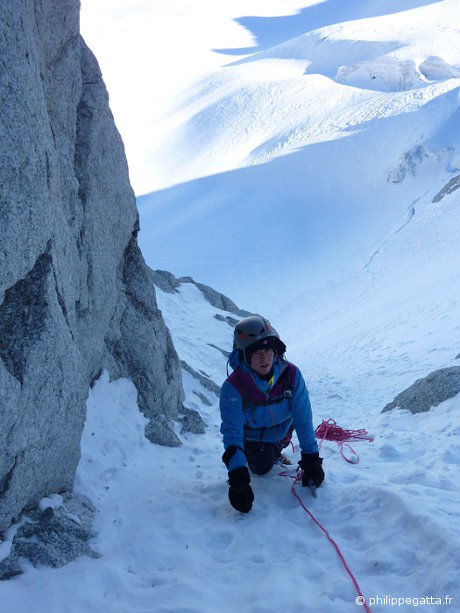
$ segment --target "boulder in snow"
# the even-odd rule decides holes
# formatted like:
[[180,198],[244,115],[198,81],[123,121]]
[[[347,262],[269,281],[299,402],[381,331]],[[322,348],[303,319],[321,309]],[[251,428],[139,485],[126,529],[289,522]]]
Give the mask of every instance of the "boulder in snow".
[[13,538],[9,555],[0,562],[0,579],[7,579],[22,572],[19,558],[26,558],[31,561],[34,566],[42,565],[56,567],[60,567],[82,555],[86,555],[93,558],[101,557],[89,546],[89,540],[95,535],[92,529],[93,517],[95,509],[91,502],[85,497],[72,493],[67,492],[62,496],[54,496],[61,500],[61,504],[52,504],[52,498],[46,499],[49,503],[43,505],[44,499],[35,511],[23,515],[16,533]]
[[413,413],[425,412],[430,410],[431,407],[436,406],[442,402],[460,393],[460,367],[456,366],[437,370],[430,373],[424,378],[418,380],[408,388],[395,397],[393,401],[385,406],[382,412],[387,412],[395,408],[407,409]]

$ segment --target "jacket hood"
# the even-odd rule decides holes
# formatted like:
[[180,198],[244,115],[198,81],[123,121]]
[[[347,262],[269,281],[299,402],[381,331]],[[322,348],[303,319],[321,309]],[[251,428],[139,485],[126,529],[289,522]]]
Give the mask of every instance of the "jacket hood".
[[228,363],[232,369],[233,370],[235,370],[240,364],[239,350],[236,347],[230,354],[228,359]]

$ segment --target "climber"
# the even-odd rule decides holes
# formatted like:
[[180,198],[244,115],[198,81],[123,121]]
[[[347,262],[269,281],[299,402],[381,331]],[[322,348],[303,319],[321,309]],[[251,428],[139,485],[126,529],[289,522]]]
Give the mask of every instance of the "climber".
[[324,478],[324,473],[313,426],[311,406],[305,382],[298,368],[284,359],[286,346],[270,323],[259,314],[242,319],[236,325],[234,331],[234,347],[228,361],[233,370],[222,386],[220,397],[221,431],[225,450],[222,459],[228,469],[230,502],[237,511],[246,513],[251,510],[254,497],[250,482],[248,466],[252,473],[259,475],[267,473],[275,464],[284,460],[281,452],[289,443],[294,429],[299,440],[301,451],[300,467],[303,471],[302,486],[320,486]]

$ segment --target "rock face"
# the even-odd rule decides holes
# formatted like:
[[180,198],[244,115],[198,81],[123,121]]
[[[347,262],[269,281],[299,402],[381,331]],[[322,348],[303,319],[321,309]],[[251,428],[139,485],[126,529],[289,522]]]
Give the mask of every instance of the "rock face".
[[89,385],[105,367],[113,377],[130,376],[138,389],[140,407],[150,419],[149,438],[160,444],[180,444],[169,423],[180,416],[183,397],[180,364],[155,300],[155,292],[137,243],[138,217],[123,147],[108,105],[108,97],[97,62],[79,34],[79,0],[3,0],[0,5],[0,449],[0,531],[6,528],[25,508],[32,508],[45,495],[71,489],[80,451],[80,440]]
[[453,367],[440,369],[432,372],[424,378],[418,380],[412,385],[401,393],[390,403],[385,406],[382,412],[386,412],[398,407],[398,408],[407,409],[414,413],[424,412],[429,411],[431,407],[436,406],[442,402],[460,393],[460,367],[456,366]]

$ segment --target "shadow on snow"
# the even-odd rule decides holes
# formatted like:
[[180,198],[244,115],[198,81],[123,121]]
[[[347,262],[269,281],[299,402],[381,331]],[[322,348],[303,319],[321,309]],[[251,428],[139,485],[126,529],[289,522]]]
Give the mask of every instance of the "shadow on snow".
[[249,16],[238,18],[235,21],[247,29],[256,37],[257,45],[250,48],[215,49],[216,52],[232,55],[244,55],[263,51],[301,35],[317,29],[347,21],[351,21],[382,16],[410,10],[439,2],[443,0],[400,0],[397,4],[392,0],[377,0],[365,2],[361,0],[326,0],[317,4],[303,8],[295,15],[268,17]]

